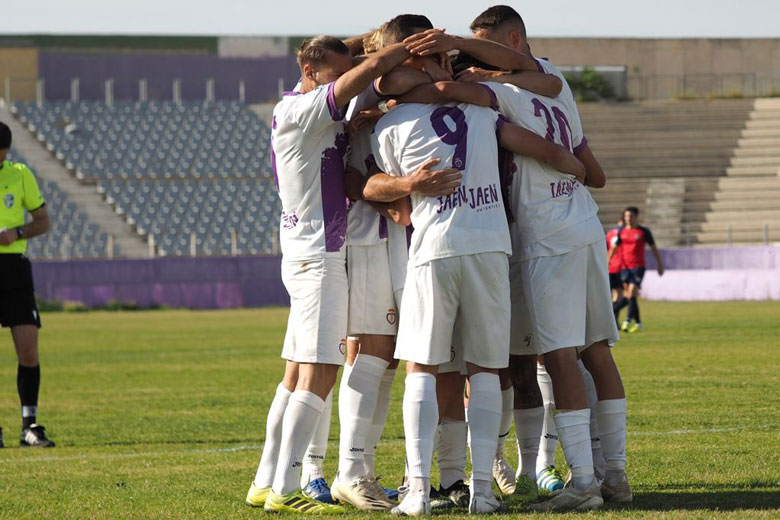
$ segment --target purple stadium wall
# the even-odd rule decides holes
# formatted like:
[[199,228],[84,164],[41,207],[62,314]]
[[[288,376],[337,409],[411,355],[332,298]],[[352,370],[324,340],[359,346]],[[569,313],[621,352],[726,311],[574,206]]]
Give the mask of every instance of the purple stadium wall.
[[766,246],[747,246],[743,247],[698,248],[670,248],[662,251],[662,259],[667,270],[663,276],[659,276],[655,270],[656,264],[652,255],[648,255],[648,271],[643,282],[642,293],[643,297],[654,300],[689,301],[760,300],[780,300],[780,247]]
[[78,301],[90,306],[101,305],[113,300],[136,303],[145,306],[166,305],[164,306],[204,309],[289,305],[289,298],[281,280],[280,257],[232,257],[170,258],[127,260],[34,261],[35,293],[40,297],[65,301]]
[[[112,300],[137,303],[144,306],[160,305],[203,309],[289,305],[289,298],[281,280],[280,257],[212,257],[190,258],[185,257],[131,260],[34,261],[36,291],[39,297],[64,301],[79,301],[91,306],[104,304]],[[648,270],[643,287],[643,296],[648,299],[685,301],[692,300],[780,300],[780,247],[753,247],[692,249],[667,249],[662,252],[667,273],[661,278],[656,274],[654,258],[648,257]]]
[[172,100],[172,85],[174,80],[181,79],[181,95],[183,100],[203,100],[206,96],[206,80],[215,78],[215,97],[219,100],[238,100],[239,81],[245,81],[246,102],[252,103],[276,100],[278,95],[278,78],[284,78],[286,88],[291,89],[299,79],[299,73],[294,57],[239,58],[222,58],[212,55],[115,54],[76,54],[42,50],[39,55],[39,76],[45,80],[45,97],[51,100],[70,100],[70,83],[72,78],[80,78],[80,100],[105,100],[105,80],[114,78],[114,100],[119,101],[138,101],[138,80],[147,78],[149,100]]

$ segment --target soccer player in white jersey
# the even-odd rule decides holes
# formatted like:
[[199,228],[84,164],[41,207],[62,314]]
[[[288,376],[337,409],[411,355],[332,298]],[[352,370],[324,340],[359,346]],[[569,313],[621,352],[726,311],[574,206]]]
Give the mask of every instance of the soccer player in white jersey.
[[[592,445],[596,454],[600,443],[605,455],[611,450],[612,457],[610,477],[601,487],[604,498],[619,502],[631,501],[631,494],[624,471],[625,459],[625,396],[619,374],[604,341],[596,343],[595,348],[588,349],[590,361],[587,368],[594,370],[593,377],[601,380],[599,402],[594,410],[595,420],[599,425],[607,428],[607,433]],[[522,51],[530,52],[523,21],[519,14],[509,6],[494,6],[481,13],[470,25],[475,37],[498,42]],[[527,443],[526,450],[529,454],[528,475],[533,475],[532,452],[533,432],[538,430],[544,420],[541,409],[529,407],[521,416],[515,410],[515,420],[517,432],[526,431]],[[537,60],[539,70],[554,74],[562,79],[563,89],[555,100],[564,103],[570,126],[581,129],[578,111],[570,89],[560,71],[546,60]],[[576,155],[585,165],[588,173],[587,182],[589,186],[602,187],[606,180],[602,169],[583,137],[581,142],[572,143]],[[474,81],[488,80],[515,83],[513,74],[475,69],[459,78]],[[529,370],[515,371],[515,387],[537,387],[532,377],[533,372]],[[540,484],[553,482],[556,473],[551,466],[542,469],[536,477],[542,477]],[[513,351],[519,342],[526,343],[526,336],[513,333]],[[562,390],[559,383],[556,394],[565,391],[583,395],[579,390]],[[514,293],[522,293],[515,278],[513,286]],[[573,371],[571,363],[566,362],[567,374]],[[549,378],[544,368],[540,366],[540,373]],[[574,403],[579,407],[585,402],[581,399]],[[558,507],[562,504],[548,504],[548,507]],[[598,428],[594,423],[590,429],[594,431]],[[589,319],[589,324],[593,325],[594,319]],[[522,449],[521,434],[518,439]]]
[[[607,476],[600,490],[604,498],[622,502],[631,501],[631,494],[625,472],[625,396],[620,377],[609,349],[609,342],[617,339],[614,321],[606,318],[608,286],[603,248],[595,245],[604,240],[602,228],[596,215],[597,207],[587,191],[562,179],[544,178],[530,159],[516,158],[518,170],[513,182],[513,202],[519,205],[517,213],[520,217],[514,227],[513,286],[520,285],[516,308],[526,310],[518,315],[513,308],[513,353],[522,353],[524,344],[529,353],[542,353],[551,376],[557,409],[554,421],[572,471],[572,485],[560,495],[538,507],[543,510],[557,510],[598,507],[601,498],[595,483],[589,439],[589,414],[583,380],[576,363],[578,352],[595,381],[600,393],[596,411],[604,454],[607,461]],[[546,136],[572,148],[588,169],[587,184],[599,187],[606,181],[603,172],[587,146],[573,99],[565,83],[563,94],[557,101],[531,98],[516,89],[496,87],[496,92],[505,114],[515,104],[525,105],[524,113],[532,110]],[[477,36],[511,44],[517,48],[529,50],[522,18],[507,6],[495,6],[484,13],[471,25]],[[558,320],[561,308],[569,308],[570,322]],[[560,74],[553,66],[539,61],[540,69]]]
[[[348,212],[347,237],[347,269],[349,281],[348,350],[339,392],[340,441],[338,474],[331,490],[334,498],[364,510],[387,510],[394,505],[376,481],[374,473],[374,452],[382,432],[390,401],[390,392],[398,362],[393,357],[398,316],[391,279],[387,242],[389,222],[397,225],[387,204],[355,199]],[[370,128],[359,128],[353,124],[361,110],[376,107],[380,99],[372,84],[350,102],[346,117],[351,123],[349,167],[363,179],[376,168],[370,140]]]
[[[461,507],[469,504],[469,488],[465,485],[466,429],[463,414],[463,394],[464,378],[461,374],[464,365],[458,356],[439,367],[436,388],[441,421],[438,438],[438,463],[441,479],[439,493]],[[453,47],[467,48],[470,52],[477,53],[487,60],[506,63],[511,59],[511,67],[530,70],[518,75],[525,87],[548,95],[555,95],[560,91],[561,81],[553,76],[539,73],[535,62],[527,56],[507,51],[506,47],[486,45],[490,42],[459,39]],[[450,69],[443,74],[445,79],[451,79],[451,69],[445,54],[439,58],[439,65],[427,63],[423,68],[431,77],[418,73],[417,77],[409,74],[397,79],[397,70],[375,82],[382,94],[393,95],[407,91],[412,86],[427,83],[437,79],[437,75],[431,73],[431,69]],[[426,17],[415,15],[401,15],[385,24],[383,40],[387,43],[394,43],[410,35],[433,29]],[[436,500],[432,502],[434,508],[442,501]],[[431,59],[427,56],[415,58],[420,60]],[[511,424],[511,405],[509,415]]]
[[500,417],[494,408],[501,395],[496,371],[508,364],[509,292],[507,287],[509,238],[498,173],[498,150],[495,138],[496,127],[502,145],[518,153],[526,153],[551,161],[565,172],[584,173],[582,166],[571,154],[535,135],[510,124],[504,124],[494,111],[465,104],[445,106],[410,104],[398,106],[378,123],[373,140],[375,155],[381,171],[404,174],[413,171],[428,159],[435,157],[464,171],[464,184],[448,197],[430,198],[412,194],[412,222],[414,228],[395,357],[407,360],[406,388],[403,406],[411,489],[395,513],[417,515],[429,512],[430,471],[434,434],[438,419],[435,380],[438,365],[449,360],[454,329],[460,333],[462,354],[470,375],[471,391],[469,421],[471,429],[473,478],[469,510],[473,513],[493,512],[500,507],[490,491],[492,458],[495,452]]
[[297,56],[303,83],[300,93],[288,94],[275,106],[272,124],[272,148],[275,178],[282,202],[280,236],[283,255],[282,277],[291,298],[291,308],[282,356],[287,362],[283,381],[278,387],[266,422],[266,440],[257,473],[246,500],[251,505],[264,506],[267,511],[312,514],[342,513],[344,508],[317,502],[302,494],[299,481],[301,461],[344,358],[347,323],[347,281],[345,265],[346,214],[344,168],[347,140],[343,118],[348,102],[380,76],[407,59],[410,53],[401,45],[387,48],[354,67],[349,50],[340,40],[327,36],[319,36],[303,42]]

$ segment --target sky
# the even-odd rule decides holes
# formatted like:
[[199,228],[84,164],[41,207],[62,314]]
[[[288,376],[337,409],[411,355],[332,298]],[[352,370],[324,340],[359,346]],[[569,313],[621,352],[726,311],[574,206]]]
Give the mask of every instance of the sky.
[[[485,8],[495,4],[490,1],[416,0],[392,0],[385,2],[350,0],[289,0],[283,1],[249,0],[2,0],[3,34],[221,35],[300,35],[323,34],[346,35],[361,33],[400,13],[426,14],[438,26],[456,34],[466,34],[471,20]],[[780,37],[780,0],[529,0],[509,2],[524,17],[530,37],[625,37],[648,38],[713,37],[717,38]]]

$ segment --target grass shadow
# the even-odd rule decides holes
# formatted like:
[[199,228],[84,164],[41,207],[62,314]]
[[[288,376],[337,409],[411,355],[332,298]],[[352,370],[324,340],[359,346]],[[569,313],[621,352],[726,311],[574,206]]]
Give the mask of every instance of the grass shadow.
[[723,511],[748,510],[780,509],[780,488],[772,487],[760,489],[745,489],[733,488],[729,490],[717,485],[718,490],[714,490],[709,486],[704,486],[701,491],[656,491],[635,493],[630,509],[635,510],[669,511],[680,510],[700,510]]

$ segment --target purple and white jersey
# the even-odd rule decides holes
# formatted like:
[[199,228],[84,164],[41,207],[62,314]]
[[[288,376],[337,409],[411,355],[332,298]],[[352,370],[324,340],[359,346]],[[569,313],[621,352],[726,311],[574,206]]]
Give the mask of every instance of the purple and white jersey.
[[[385,217],[381,215],[367,202],[358,199],[350,206],[347,217],[347,246],[366,246],[378,244],[387,240],[388,223]],[[371,147],[371,128],[350,136],[350,151],[348,163],[365,177],[375,164],[373,153]],[[372,85],[350,101],[346,115],[346,120],[350,121],[360,111],[370,107],[376,107],[380,98]]]
[[271,135],[274,176],[282,203],[280,230],[281,251],[287,260],[301,260],[331,256],[344,256],[347,227],[347,202],[344,183],[344,168],[348,145],[344,119],[345,107],[340,109],[336,106],[333,92],[334,84],[330,83],[305,94],[287,93],[274,109]]
[[404,104],[394,109],[382,118],[376,126],[372,141],[375,158],[381,170],[392,175],[411,175],[429,159],[440,158],[439,168],[455,167],[463,172],[462,184],[452,195],[435,198],[412,194],[412,223],[414,227],[408,259],[414,265],[420,265],[435,259],[489,252],[511,253],[509,234],[501,192],[498,165],[497,127],[504,122],[493,109],[464,104],[435,105],[423,104]]
[[[515,220],[510,229],[514,254],[513,261],[521,261],[536,257],[563,254],[598,240],[604,240],[603,231],[597,217],[598,208],[589,191],[570,174],[562,173],[546,164],[525,156],[515,155],[511,186],[512,210]],[[572,117],[568,107],[562,100],[543,97],[512,85],[489,82],[483,84],[492,90],[495,95],[499,111],[513,123],[529,130],[575,153],[578,148],[585,146],[586,142],[581,125],[571,124]]]

